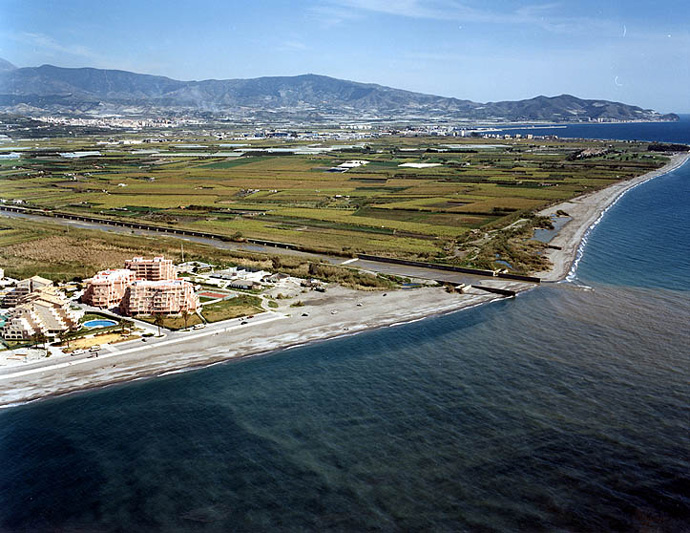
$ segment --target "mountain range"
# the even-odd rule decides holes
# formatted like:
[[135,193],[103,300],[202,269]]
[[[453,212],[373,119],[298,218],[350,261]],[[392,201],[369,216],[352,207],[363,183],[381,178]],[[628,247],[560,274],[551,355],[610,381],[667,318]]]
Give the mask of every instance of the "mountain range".
[[64,68],[48,65],[37,67],[18,68],[0,58],[0,111],[30,115],[50,113],[77,116],[99,116],[110,115],[133,116],[200,115],[243,119],[286,119],[318,122],[338,120],[427,120],[431,119],[565,122],[599,120],[606,121],[644,121],[679,120],[675,114],[663,115],[655,111],[621,103],[602,100],[587,100],[568,95],[551,97],[541,96],[525,100],[481,103],[396,89],[375,84],[354,82],[313,74],[285,77],[264,77],[252,79],[181,81],[165,77],[121,71],[90,68]]

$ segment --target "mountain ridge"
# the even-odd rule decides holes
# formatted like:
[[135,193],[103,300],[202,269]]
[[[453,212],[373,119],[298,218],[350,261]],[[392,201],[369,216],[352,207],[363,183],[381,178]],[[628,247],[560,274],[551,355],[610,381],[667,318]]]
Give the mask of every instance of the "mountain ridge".
[[364,83],[315,74],[304,74],[296,76],[272,76],[244,79],[215,79],[182,81],[162,76],[88,67],[66,68],[49,65],[19,68],[0,59],[0,109],[9,112],[30,109],[36,112],[78,115],[118,114],[122,115],[201,114],[240,117],[278,116],[299,119],[309,116],[321,120],[351,119],[376,120],[411,118],[522,121],[639,121],[677,120],[676,114],[663,115],[652,110],[605,100],[582,99],[567,94],[551,97],[542,95],[526,100],[479,103],[463,99],[439,96],[393,88],[373,83]]

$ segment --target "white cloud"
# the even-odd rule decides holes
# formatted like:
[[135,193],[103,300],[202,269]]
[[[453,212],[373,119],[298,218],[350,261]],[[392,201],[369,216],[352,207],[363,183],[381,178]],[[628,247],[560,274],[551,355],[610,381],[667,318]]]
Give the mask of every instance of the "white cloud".
[[87,47],[79,44],[64,44],[47,35],[39,33],[22,32],[14,36],[15,40],[44,52],[50,53],[52,56],[54,53],[65,54],[86,58],[93,60],[100,59],[99,55]]
[[545,3],[522,5],[512,9],[492,9],[488,7],[476,8],[457,0],[400,0],[393,2],[386,0],[331,0],[331,6],[356,12],[368,12],[409,18],[472,23],[534,26],[551,33],[581,35],[606,34],[619,30],[620,24],[602,19],[564,15],[562,5],[556,3]]
[[360,14],[352,9],[337,5],[324,5],[321,4],[310,7],[307,15],[323,28],[329,29],[357,19],[361,18]]
[[404,17],[417,18],[437,19],[441,20],[450,18],[467,20],[480,16],[482,12],[467,7],[458,2],[451,0],[424,1],[420,0],[399,0],[392,2],[385,0],[333,0],[344,8],[375,12]]

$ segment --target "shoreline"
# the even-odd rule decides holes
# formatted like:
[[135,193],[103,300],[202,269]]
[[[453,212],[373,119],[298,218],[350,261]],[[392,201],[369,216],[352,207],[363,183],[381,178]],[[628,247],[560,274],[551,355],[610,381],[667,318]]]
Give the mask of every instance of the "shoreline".
[[[169,333],[164,340],[143,345],[139,340],[108,347],[100,357],[63,358],[0,369],[0,408],[7,408],[54,397],[144,379],[148,379],[195,370],[234,360],[268,355],[276,352],[386,327],[393,327],[427,318],[451,313],[505,299],[498,295],[472,288],[468,293],[448,293],[440,287],[393,291],[386,293],[357,291],[337,286],[329,289],[326,294],[310,293],[303,296],[304,306],[258,315],[245,326],[234,320],[210,326],[198,332]],[[513,282],[487,281],[486,286],[508,288],[520,292],[531,289],[532,285]]]
[[[18,366],[0,367],[0,410],[54,397],[146,379],[197,370],[225,362],[268,355],[276,352],[386,327],[392,327],[463,310],[504,299],[500,296],[473,288],[465,293],[448,293],[441,288],[400,289],[386,293],[357,291],[334,286],[324,294],[310,292],[304,296],[305,307],[291,308],[286,302],[278,310],[262,313],[244,325],[235,320],[214,324],[198,332],[170,332],[163,338],[144,344],[135,340],[117,345],[106,345],[99,357],[84,355],[78,357],[68,356]],[[659,169],[609,187],[544,209],[539,214],[548,216],[561,209],[573,217],[559,231],[549,244],[562,249],[547,249],[546,253],[553,265],[549,271],[536,273],[544,282],[551,283],[568,279],[577,267],[589,234],[621,197],[636,186],[677,169],[690,159],[690,154],[674,154],[668,163]],[[533,289],[533,285],[508,281],[487,279],[480,284],[489,287],[508,288],[518,293]]]
[[546,208],[537,213],[542,216],[550,216],[561,210],[567,212],[571,218],[558,232],[548,244],[552,246],[557,246],[562,249],[547,248],[545,255],[552,263],[551,269],[533,274],[541,278],[542,282],[549,283],[559,282],[567,279],[572,276],[583,253],[583,249],[592,230],[603,218],[608,210],[612,207],[630,190],[650,180],[672,172],[686,163],[690,158],[690,153],[673,154],[668,163],[658,169],[629,180],[620,182],[600,190],[577,197]]

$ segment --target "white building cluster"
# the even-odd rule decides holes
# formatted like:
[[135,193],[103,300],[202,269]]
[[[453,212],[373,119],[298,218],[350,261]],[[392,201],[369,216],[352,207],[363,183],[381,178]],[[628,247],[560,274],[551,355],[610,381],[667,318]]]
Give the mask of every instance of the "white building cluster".
[[79,330],[80,326],[79,321],[83,314],[82,310],[72,308],[69,301],[54,287],[52,281],[34,275],[34,277],[20,281],[15,288],[6,295],[2,304],[10,308],[5,317],[5,322],[0,332],[4,340],[15,341],[35,339],[40,336],[47,338],[55,338],[69,331]]

